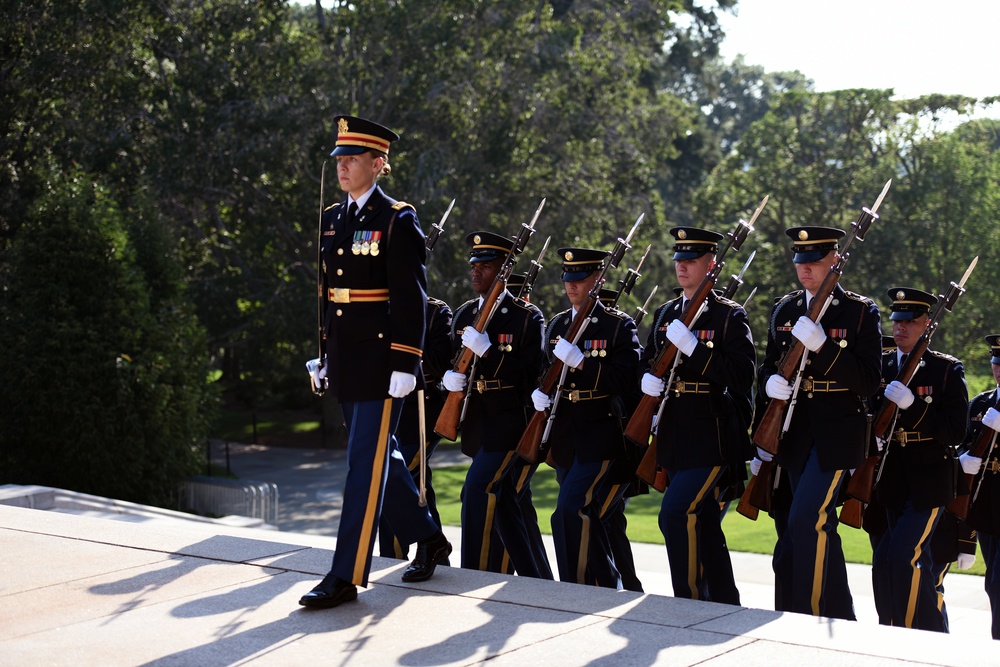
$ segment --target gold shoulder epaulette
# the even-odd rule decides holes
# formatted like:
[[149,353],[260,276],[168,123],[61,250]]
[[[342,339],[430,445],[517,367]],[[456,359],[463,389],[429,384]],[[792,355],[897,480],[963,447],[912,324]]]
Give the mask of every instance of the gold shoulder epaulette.
[[413,206],[407,203],[402,201],[398,201],[392,205],[392,209],[398,211],[402,210],[406,208],[414,209],[415,210]]
[[324,212],[328,211],[334,208],[340,204],[338,203],[336,203],[329,206],[324,209]]

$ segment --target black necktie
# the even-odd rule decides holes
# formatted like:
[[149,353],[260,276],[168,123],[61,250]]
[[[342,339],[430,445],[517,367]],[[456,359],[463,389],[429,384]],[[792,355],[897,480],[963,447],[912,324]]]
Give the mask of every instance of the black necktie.
[[354,228],[355,219],[357,211],[357,206],[356,202],[351,202],[348,209],[347,218],[347,228]]
[[903,353],[900,359],[899,366],[897,370],[897,377],[901,377],[903,369],[907,361],[908,357],[908,353]]

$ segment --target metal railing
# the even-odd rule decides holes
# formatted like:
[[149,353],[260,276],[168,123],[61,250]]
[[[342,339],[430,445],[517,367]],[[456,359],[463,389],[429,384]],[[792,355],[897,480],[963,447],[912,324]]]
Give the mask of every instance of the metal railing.
[[206,516],[218,517],[236,515],[261,519],[266,523],[277,526],[278,522],[278,487],[275,483],[202,476],[196,476],[183,483],[180,489],[178,506],[180,510]]

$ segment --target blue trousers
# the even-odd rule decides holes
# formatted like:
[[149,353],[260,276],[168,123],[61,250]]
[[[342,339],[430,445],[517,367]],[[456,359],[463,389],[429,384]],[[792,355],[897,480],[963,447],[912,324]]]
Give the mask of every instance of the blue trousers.
[[[470,466],[462,493],[462,568],[500,572],[504,570],[503,562],[497,560],[497,555],[506,553],[512,566],[520,575],[541,578],[552,577],[547,562],[537,562],[524,516],[518,503],[516,480],[514,476],[515,465],[519,458],[514,451],[491,452],[481,449],[475,456]],[[499,537],[500,544],[495,544],[495,537]]]
[[622,585],[625,590],[643,593],[643,587],[637,575],[630,541],[627,534],[627,519],[625,513],[629,499],[624,495],[628,489],[627,485],[615,485],[619,488],[613,488],[609,496],[611,501],[603,512],[602,518],[609,540],[612,557],[622,579]]
[[[836,529],[839,523],[836,511],[836,501],[844,476],[844,470],[824,471],[820,469],[817,454],[814,447],[802,470],[797,472],[781,468],[788,477],[792,492],[792,500],[775,551],[773,562],[776,578],[776,607],[778,611],[786,611],[830,617],[845,617],[845,610],[850,608],[853,619],[853,603],[847,583],[846,568],[841,541]],[[827,590],[835,585],[844,590]]]
[[614,562],[609,538],[604,524],[601,520],[602,511],[613,503],[611,496],[614,485],[607,483],[612,461],[584,462],[575,459],[570,467],[557,466],[556,471],[560,487],[556,508],[551,518],[552,532],[559,574],[562,581],[622,589],[621,577]]
[[[384,514],[379,523],[378,533],[380,557],[384,557],[407,560],[409,556],[409,544],[401,542]],[[397,446],[419,491],[419,479],[420,459],[419,436],[415,440],[411,438],[405,439],[397,433]],[[429,461],[441,438],[433,434],[430,434],[425,450],[428,463],[425,478],[425,494],[427,506],[436,525],[440,528],[442,524],[436,506],[436,496],[432,483],[432,469],[429,465]]]
[[990,602],[992,615],[992,621],[991,630],[993,639],[1000,639],[1000,538],[980,531],[977,535],[986,566],[986,571],[984,581],[984,586]]
[[342,511],[331,573],[340,578],[358,585],[367,586],[377,528],[383,513],[401,541],[411,543],[432,538],[439,530],[427,508],[418,506],[419,493],[405,462],[396,445],[394,434],[404,400],[388,398],[380,401],[346,402],[341,404],[348,431],[348,467]]
[[[530,481],[538,466],[518,456],[515,460],[507,479],[513,487],[512,492],[504,491],[500,495],[498,508],[500,512],[520,513],[526,533],[528,546],[533,563],[528,572],[537,572],[537,577],[549,580],[553,579],[552,573],[544,543],[538,523],[537,513],[533,505]],[[489,571],[513,574],[516,570],[511,558],[494,526],[494,535],[490,552]],[[526,573],[516,572],[527,577]]]
[[715,493],[717,483],[726,467],[716,466],[669,471],[670,482],[663,496],[659,517],[659,526],[665,541],[675,597],[740,605],[740,601],[729,553],[721,527],[721,509]]
[[931,537],[943,509],[916,510],[908,499],[901,510],[887,509],[887,529],[874,553],[872,571],[874,596],[880,624],[942,632],[947,631],[943,616],[937,604],[936,580],[930,548]]

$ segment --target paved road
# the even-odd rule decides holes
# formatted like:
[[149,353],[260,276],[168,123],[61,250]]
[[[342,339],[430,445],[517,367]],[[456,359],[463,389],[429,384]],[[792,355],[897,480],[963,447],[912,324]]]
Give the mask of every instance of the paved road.
[[[228,457],[233,473],[243,479],[276,483],[279,488],[279,530],[284,531],[336,537],[342,498],[342,489],[346,473],[345,450],[307,449],[229,443]],[[946,580],[946,600],[952,633],[986,638],[990,637],[990,612],[982,577],[950,572]],[[773,610],[773,575],[768,556],[733,552],[733,564],[743,606]],[[665,548],[661,545],[634,543],[633,548],[637,569],[646,592],[667,595],[672,594]],[[864,565],[848,565],[849,579],[859,621],[877,623],[872,595],[871,568]],[[435,468],[469,463],[457,448],[439,448],[431,461]],[[225,466],[226,452],[224,443],[212,443],[212,462]],[[462,535],[459,527],[447,527],[445,531],[456,547]],[[551,539],[545,535],[550,552],[550,562],[555,563]]]

